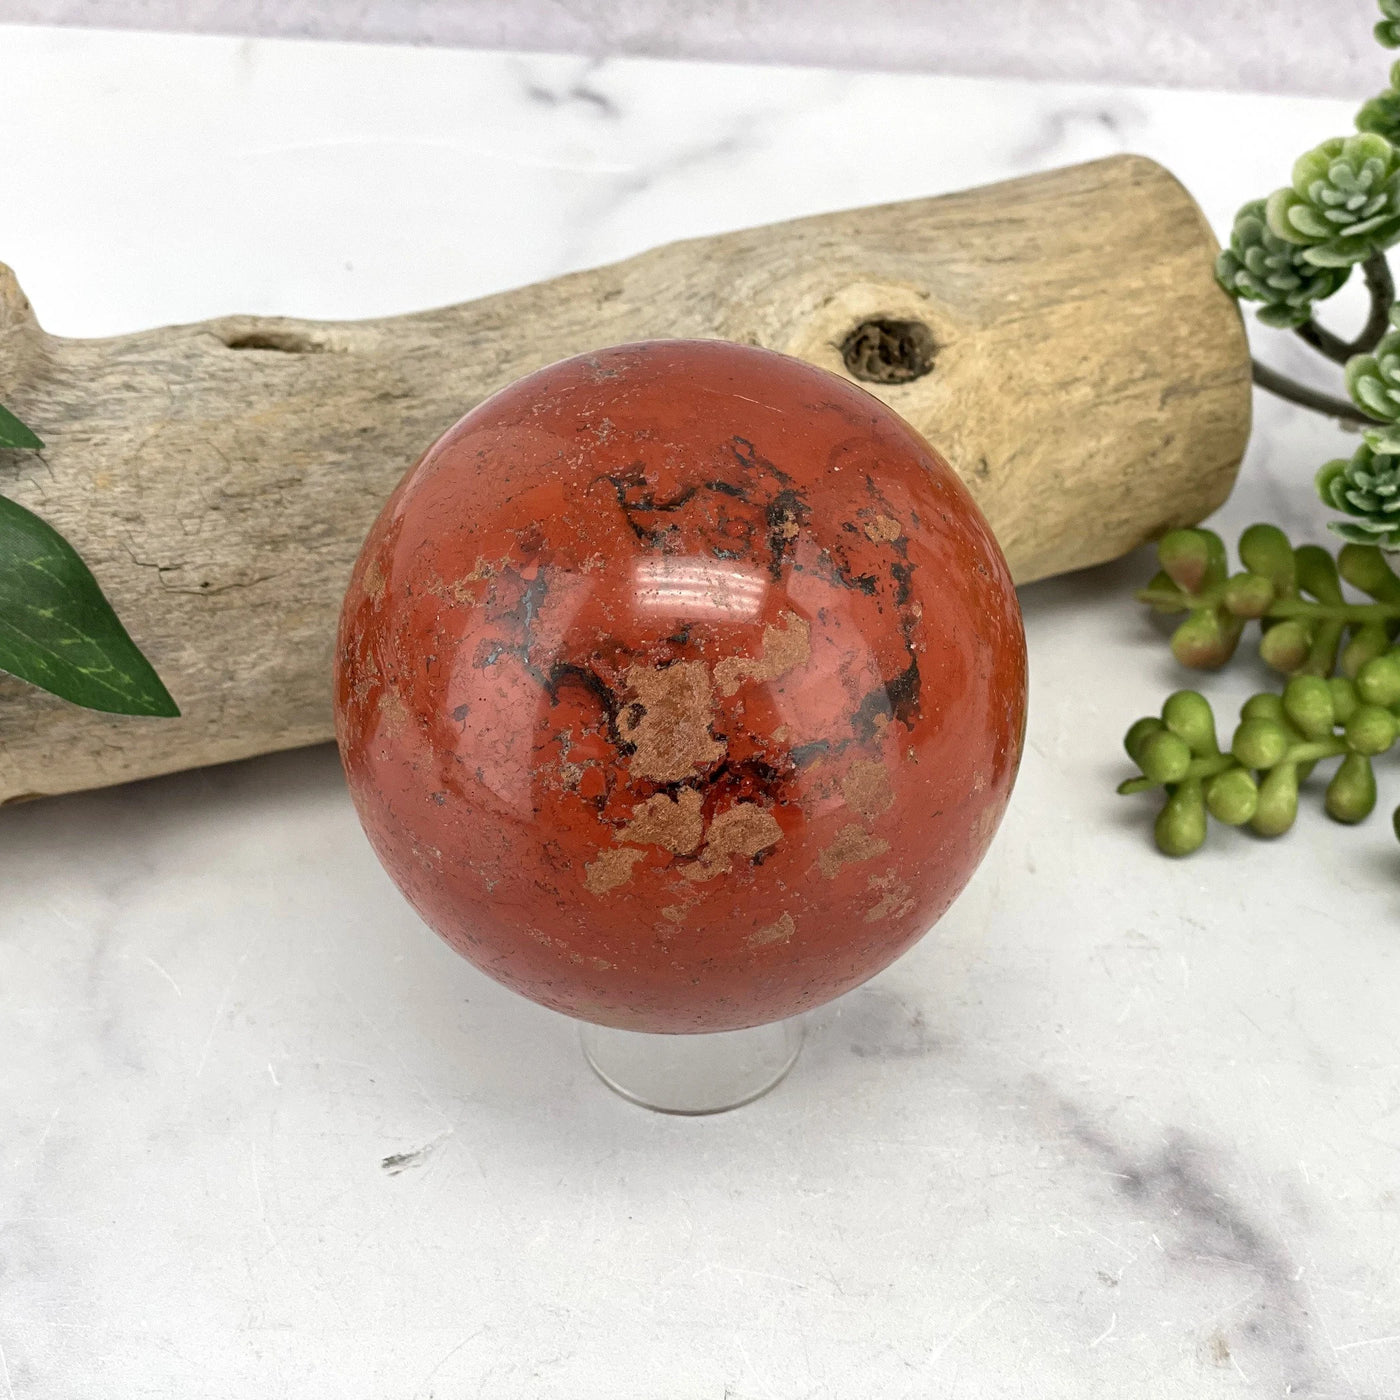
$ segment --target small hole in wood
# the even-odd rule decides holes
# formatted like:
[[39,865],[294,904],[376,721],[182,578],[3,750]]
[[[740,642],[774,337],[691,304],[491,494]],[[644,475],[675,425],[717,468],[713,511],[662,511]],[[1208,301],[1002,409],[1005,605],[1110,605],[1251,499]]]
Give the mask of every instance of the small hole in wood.
[[841,344],[842,359],[849,373],[858,380],[885,385],[907,383],[927,375],[933,369],[938,348],[930,329],[920,321],[888,318],[873,318],[856,325]]
[[256,330],[222,336],[225,347],[235,350],[250,350],[269,351],[291,354],[309,354],[325,352],[329,347],[297,331]]

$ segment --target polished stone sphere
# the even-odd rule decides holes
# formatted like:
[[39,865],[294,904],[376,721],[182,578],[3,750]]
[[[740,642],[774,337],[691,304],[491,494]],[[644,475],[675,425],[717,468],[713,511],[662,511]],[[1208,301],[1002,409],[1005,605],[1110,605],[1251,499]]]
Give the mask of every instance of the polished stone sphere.
[[448,430],[403,479],[366,539],[343,605],[335,683],[338,739],[358,814],[383,864],[427,923],[482,970],[525,996],[579,1018],[640,1031],[688,1032],[734,1029],[788,1017],[846,992],[892,962],[946,910],[981,859],[1004,811],[1021,753],[1026,695],[1025,643],[1012,580],[993,536],[959,479],[921,437],[877,399],[838,376],[773,352],[716,341],[656,341],[607,349],[547,367],[500,391]]

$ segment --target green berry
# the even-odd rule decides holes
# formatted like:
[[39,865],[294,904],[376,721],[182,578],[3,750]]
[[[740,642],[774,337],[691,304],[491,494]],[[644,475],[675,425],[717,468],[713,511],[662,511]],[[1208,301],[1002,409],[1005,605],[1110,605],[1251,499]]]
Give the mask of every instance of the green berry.
[[1373,756],[1383,753],[1390,748],[1396,739],[1397,729],[1396,716],[1389,710],[1375,705],[1361,704],[1346,725],[1345,734],[1348,747],[1358,754]]
[[1284,726],[1275,720],[1262,718],[1247,718],[1239,725],[1233,738],[1231,749],[1233,756],[1247,768],[1259,770],[1272,769],[1282,761],[1290,746],[1290,736]]
[[1179,857],[1187,855],[1198,849],[1204,841],[1207,828],[1206,810],[1200,780],[1192,778],[1178,784],[1171,792],[1156,820],[1154,831],[1157,847],[1166,854]]
[[1224,605],[1236,618],[1257,619],[1265,614],[1276,596],[1273,582],[1262,574],[1242,573],[1234,576],[1226,584],[1224,595]]
[[1179,587],[1191,594],[1198,594],[1210,584],[1223,580],[1227,567],[1223,542],[1213,532],[1200,529],[1178,529],[1169,532],[1159,541],[1157,555],[1160,566]]
[[1290,594],[1294,591],[1296,566],[1293,549],[1286,535],[1276,526],[1260,523],[1247,528],[1240,537],[1238,549],[1241,561],[1251,573],[1264,576],[1270,580],[1277,594]]
[[1326,681],[1316,676],[1297,676],[1289,681],[1283,692],[1284,709],[1290,721],[1307,738],[1316,739],[1331,735],[1334,722],[1334,712],[1331,691]]
[[1140,752],[1142,744],[1152,735],[1163,730],[1165,726],[1159,718],[1151,716],[1138,719],[1129,729],[1124,740],[1124,746],[1132,762],[1140,764]]
[[1346,755],[1327,787],[1325,801],[1326,811],[1337,821],[1347,823],[1360,822],[1371,813],[1376,803],[1377,793],[1375,777],[1370,759],[1362,754],[1353,752]]
[[1258,803],[1251,824],[1254,830],[1262,835],[1271,837],[1283,834],[1292,826],[1297,814],[1299,777],[1296,764],[1280,763],[1267,773],[1260,785]]
[[1294,618],[1281,621],[1264,632],[1259,645],[1260,655],[1268,665],[1285,674],[1291,674],[1301,669],[1308,661],[1312,639],[1312,628],[1302,620]]
[[1295,553],[1298,586],[1303,591],[1322,602],[1338,604],[1345,600],[1340,588],[1337,566],[1334,557],[1328,550],[1314,544],[1305,544],[1298,547]]
[[1205,786],[1206,803],[1212,816],[1226,825],[1238,826],[1248,822],[1254,815],[1258,801],[1258,786],[1249,771],[1244,768],[1232,768],[1211,778]]
[[1174,632],[1171,641],[1172,652],[1179,663],[1191,669],[1218,669],[1230,659],[1236,649],[1244,622],[1210,607],[1192,610],[1188,617]]
[[1272,692],[1260,692],[1250,697],[1241,707],[1241,720],[1266,719],[1281,723],[1286,719],[1286,714],[1281,696]]
[[1400,581],[1378,547],[1370,544],[1348,543],[1340,549],[1337,562],[1340,574],[1350,584],[1369,596],[1387,602],[1400,602]]
[[1184,739],[1164,728],[1146,737],[1140,746],[1138,761],[1145,776],[1157,783],[1173,783],[1181,781],[1188,771],[1192,756],[1190,748]]
[[1341,666],[1344,675],[1354,678],[1362,667],[1373,658],[1381,655],[1389,649],[1390,641],[1385,625],[1377,623],[1368,623],[1357,629],[1342,653]]
[[1390,707],[1400,703],[1400,652],[1389,652],[1367,661],[1356,674],[1356,689],[1361,700],[1368,705]]
[[1346,724],[1351,718],[1360,704],[1354,683],[1344,676],[1331,677],[1327,682],[1330,690],[1335,718],[1338,723]]
[[1209,549],[1200,531],[1179,528],[1168,533],[1158,542],[1157,555],[1161,569],[1178,587],[1191,594],[1199,593],[1204,585],[1209,562]]
[[1183,689],[1172,694],[1163,704],[1162,719],[1167,728],[1186,742],[1195,757],[1214,756],[1219,753],[1213,712],[1209,703],[1199,692]]

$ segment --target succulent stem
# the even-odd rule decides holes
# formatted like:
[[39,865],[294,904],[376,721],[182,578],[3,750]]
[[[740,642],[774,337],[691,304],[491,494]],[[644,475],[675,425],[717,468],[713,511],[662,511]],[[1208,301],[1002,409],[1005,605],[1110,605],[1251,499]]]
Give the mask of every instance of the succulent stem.
[[1395,300],[1396,291],[1392,273],[1384,252],[1377,251],[1364,261],[1363,270],[1371,302],[1368,320],[1362,331],[1349,347],[1349,354],[1370,353],[1390,328],[1389,315]]
[[[1354,340],[1348,341],[1323,327],[1311,317],[1295,328],[1295,333],[1312,348],[1334,363],[1344,366],[1351,357],[1373,351],[1390,328],[1390,313],[1395,301],[1396,291],[1393,275],[1384,253],[1376,250],[1365,260],[1362,267],[1370,299],[1370,308],[1366,324]],[[1375,425],[1378,420],[1363,412],[1353,403],[1301,384],[1255,359],[1252,363],[1253,382],[1281,398],[1343,422],[1365,427]]]
[[[1309,620],[1338,622],[1356,626],[1400,620],[1400,602],[1331,603],[1296,597],[1281,597],[1273,600],[1261,617],[1271,619],[1304,618]],[[1147,587],[1137,591],[1135,596],[1143,603],[1179,611],[1214,608],[1221,602],[1224,594],[1224,585],[1214,585],[1196,594],[1186,593],[1178,588]]]
[[1312,348],[1330,360],[1338,364],[1344,364],[1351,355],[1358,352],[1352,343],[1344,340],[1310,318],[1295,328],[1295,334]]
[[1333,362],[1344,365],[1353,355],[1372,352],[1390,328],[1389,314],[1395,299],[1395,286],[1390,267],[1384,253],[1377,251],[1364,261],[1362,268],[1370,298],[1370,307],[1366,324],[1354,340],[1348,341],[1327,330],[1311,318],[1295,328],[1295,333],[1307,344]]
[[1346,423],[1372,428],[1377,425],[1377,420],[1364,413],[1349,401],[1309,388],[1261,363],[1257,360],[1252,360],[1252,375],[1254,383],[1281,398]]
[[[1193,759],[1182,778],[1175,780],[1180,782],[1190,778],[1203,780],[1242,765],[1230,754],[1219,754]],[[1122,796],[1165,786],[1164,782],[1142,776],[1122,782],[1115,791]]]
[[[1342,737],[1302,741],[1290,745],[1279,760],[1280,764],[1300,765],[1313,763],[1348,752],[1348,744]],[[1183,776],[1175,781],[1185,781],[1189,779],[1205,780],[1232,769],[1244,766],[1232,755],[1227,753],[1193,759]],[[1166,786],[1165,782],[1143,776],[1121,782],[1116,790],[1119,795],[1128,795]]]

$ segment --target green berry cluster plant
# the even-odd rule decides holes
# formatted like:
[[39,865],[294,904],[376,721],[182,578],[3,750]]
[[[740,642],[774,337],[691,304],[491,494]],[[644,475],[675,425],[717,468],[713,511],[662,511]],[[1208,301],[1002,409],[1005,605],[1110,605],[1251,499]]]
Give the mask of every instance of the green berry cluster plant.
[[1168,697],[1159,716],[1140,719],[1129,729],[1124,746],[1142,774],[1119,785],[1122,795],[1160,789],[1166,794],[1154,826],[1156,844],[1166,855],[1185,856],[1200,848],[1207,836],[1207,815],[1226,826],[1250,826],[1259,836],[1276,837],[1289,830],[1297,816],[1300,786],[1320,763],[1341,759],[1325,788],[1324,807],[1333,820],[1354,825],[1372,814],[1378,797],[1372,760],[1390,750],[1400,733],[1400,648],[1368,660],[1355,678],[1297,675],[1279,693],[1261,692],[1246,700],[1228,749],[1220,748],[1212,706],[1198,691],[1181,690]]
[[[1215,669],[1231,660],[1250,622],[1259,624],[1258,653],[1266,664],[1289,678],[1280,692],[1260,692],[1246,701],[1229,746],[1222,749],[1211,704],[1196,690],[1181,690],[1168,697],[1159,715],[1141,718],[1128,729],[1124,747],[1140,771],[1118,787],[1123,795],[1157,790],[1165,795],[1153,829],[1159,850],[1176,857],[1192,853],[1205,842],[1210,818],[1272,837],[1288,831],[1297,815],[1300,787],[1319,764],[1340,759],[1325,790],[1324,809],[1338,822],[1357,823],[1369,816],[1377,801],[1373,760],[1393,748],[1400,731],[1400,578],[1375,544],[1347,543],[1335,557],[1317,545],[1294,546],[1277,526],[1257,524],[1244,531],[1237,546],[1242,569],[1231,574],[1223,540],[1208,529],[1177,530],[1164,537],[1158,547],[1159,573],[1138,596],[1158,613],[1187,615],[1171,636],[1174,657],[1188,668]],[[1363,596],[1349,599],[1344,584]]]
[[[1318,545],[1294,546],[1277,526],[1260,523],[1245,529],[1237,546],[1242,569],[1230,574],[1224,541],[1212,531],[1198,528],[1172,531],[1158,543],[1159,572],[1136,596],[1158,613],[1187,615],[1171,636],[1172,653],[1182,665],[1195,669],[1218,669],[1232,658],[1249,621],[1261,624],[1257,651],[1266,664],[1285,675],[1330,675],[1337,665],[1349,676],[1368,658],[1383,651],[1400,625],[1400,578],[1374,544],[1346,544],[1336,557]],[[1365,602],[1346,599],[1343,581],[1367,597]]]

